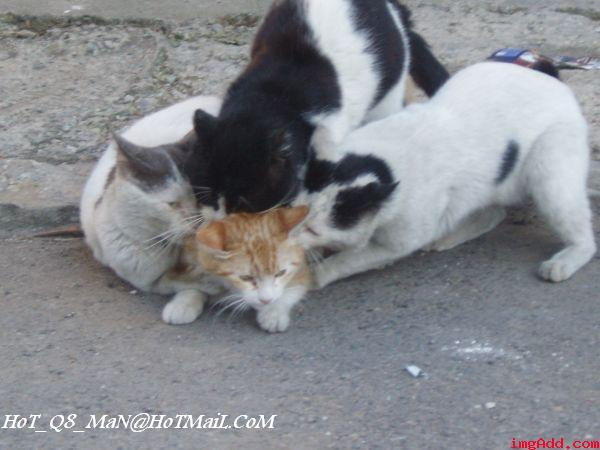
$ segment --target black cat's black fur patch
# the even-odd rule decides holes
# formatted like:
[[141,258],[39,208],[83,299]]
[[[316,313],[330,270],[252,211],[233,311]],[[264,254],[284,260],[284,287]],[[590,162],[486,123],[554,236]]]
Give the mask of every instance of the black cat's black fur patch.
[[446,82],[450,77],[449,73],[441,63],[436,59],[427,43],[423,37],[410,29],[409,34],[411,46],[411,61],[410,74],[417,85],[430,97],[434,95]]
[[197,153],[205,150],[204,141],[203,130],[199,130],[188,134],[179,142],[175,146],[171,153],[173,159],[183,176],[188,179],[193,189],[195,196],[200,200],[202,204],[217,209],[218,207],[218,198],[210,188],[205,184],[209,176],[209,169],[202,159],[197,157]]
[[404,62],[406,58],[404,46],[402,44],[402,37],[392,16],[390,15],[387,2],[368,0],[352,0],[355,13],[357,28],[369,36],[371,43],[369,50],[375,55],[378,69],[381,77],[378,90],[372,106],[380,102],[385,96],[399,81],[404,69]]
[[500,169],[499,174],[495,181],[497,185],[498,185],[505,181],[509,176],[517,165],[519,154],[520,148],[518,143],[514,141],[510,141],[504,154],[502,160]]

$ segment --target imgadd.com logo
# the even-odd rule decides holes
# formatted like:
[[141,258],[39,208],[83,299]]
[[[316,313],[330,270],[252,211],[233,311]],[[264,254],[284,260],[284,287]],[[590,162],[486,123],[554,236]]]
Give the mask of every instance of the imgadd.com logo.
[[578,440],[568,441],[564,438],[558,438],[546,439],[542,438],[535,440],[521,440],[513,437],[510,449],[525,449],[529,450],[548,449],[600,449],[600,440]]

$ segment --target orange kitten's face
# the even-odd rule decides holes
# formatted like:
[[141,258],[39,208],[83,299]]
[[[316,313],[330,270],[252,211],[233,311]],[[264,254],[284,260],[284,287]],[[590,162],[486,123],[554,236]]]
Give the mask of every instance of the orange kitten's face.
[[306,207],[296,208],[283,208],[260,214],[234,214],[221,221],[214,222],[198,231],[195,241],[200,245],[196,255],[206,271],[225,279],[232,288],[241,294],[244,303],[258,309],[275,302],[285,294],[286,290],[309,282],[304,250],[290,236],[290,231],[304,219],[308,211]]

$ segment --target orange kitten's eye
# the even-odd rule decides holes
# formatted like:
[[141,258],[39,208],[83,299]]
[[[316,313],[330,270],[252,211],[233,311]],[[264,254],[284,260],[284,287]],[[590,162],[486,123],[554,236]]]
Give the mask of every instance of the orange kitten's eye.
[[287,272],[287,271],[288,270],[284,269],[280,271],[274,276],[277,278],[283,277]]
[[239,276],[239,278],[243,281],[248,282],[252,282],[253,284],[255,280],[254,277],[247,275],[245,276]]
[[179,202],[169,202],[168,204],[171,208],[178,209],[181,207],[181,203]]

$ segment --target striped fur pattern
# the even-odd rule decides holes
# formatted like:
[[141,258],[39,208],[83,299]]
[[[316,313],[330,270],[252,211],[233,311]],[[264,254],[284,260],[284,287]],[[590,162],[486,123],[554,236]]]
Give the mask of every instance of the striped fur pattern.
[[199,230],[196,236],[196,260],[207,272],[222,278],[233,292],[231,307],[242,310],[252,307],[257,310],[257,320],[262,329],[271,332],[283,332],[289,327],[291,309],[304,295],[310,286],[311,281],[304,251],[294,238],[293,229],[305,218],[309,208],[303,207],[276,209],[262,214],[234,214],[221,221],[217,221]]

